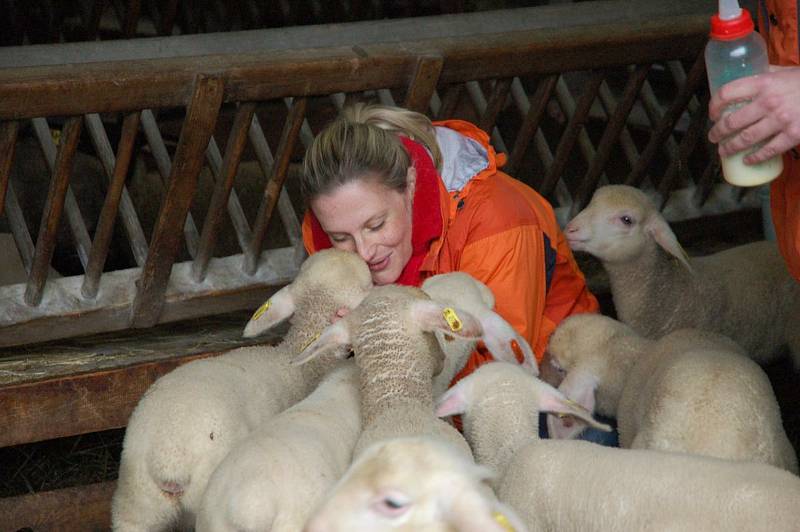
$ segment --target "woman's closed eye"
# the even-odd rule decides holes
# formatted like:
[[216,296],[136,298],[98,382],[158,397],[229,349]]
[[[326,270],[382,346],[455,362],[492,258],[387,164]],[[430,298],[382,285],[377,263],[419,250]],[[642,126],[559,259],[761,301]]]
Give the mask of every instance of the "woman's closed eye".
[[385,225],[385,220],[383,220],[378,223],[367,226],[368,230],[373,232],[378,231]]

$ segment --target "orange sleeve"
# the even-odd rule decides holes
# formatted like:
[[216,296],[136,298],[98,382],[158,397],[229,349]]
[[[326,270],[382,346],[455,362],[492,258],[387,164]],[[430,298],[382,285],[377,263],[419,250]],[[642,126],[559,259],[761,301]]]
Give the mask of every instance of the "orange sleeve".
[[[536,226],[530,225],[510,229],[468,244],[463,249],[459,266],[459,270],[470,274],[488,286],[495,295],[495,310],[513,326],[529,343],[535,349],[542,331],[542,319],[545,308],[545,298],[544,243],[542,231]],[[536,351],[537,360],[541,358],[543,352]]]
[[781,176],[772,182],[770,195],[772,216],[779,248],[790,272],[795,279],[800,281],[800,160],[795,160],[790,152],[784,155],[784,170]]

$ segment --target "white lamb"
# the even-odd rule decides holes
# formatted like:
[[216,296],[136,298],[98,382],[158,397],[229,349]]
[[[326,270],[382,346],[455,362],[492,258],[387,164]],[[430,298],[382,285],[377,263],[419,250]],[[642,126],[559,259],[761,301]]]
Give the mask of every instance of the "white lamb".
[[426,532],[526,532],[526,527],[510,509],[496,500],[485,482],[491,473],[485,468],[478,466],[470,459],[439,440],[428,437],[407,437],[379,442],[367,449],[353,464],[348,472],[336,486],[325,504],[317,510],[305,528],[305,532],[387,532],[391,531]]
[[276,293],[250,320],[244,335],[255,335],[291,317],[291,327],[280,345],[239,348],[218,357],[191,362],[158,379],[143,396],[130,418],[124,441],[117,487],[112,502],[112,527],[121,531],[154,531],[178,527],[191,528],[208,478],[230,449],[263,422],[305,397],[334,363],[332,359],[322,359],[300,369],[290,364],[291,357],[309,343],[334,316],[355,307],[371,288],[371,276],[365,263],[356,254],[331,250],[314,255],[305,261],[294,281]]
[[[443,415],[462,414],[466,436],[475,450],[478,461],[489,463],[502,472],[495,484],[498,498],[515,510],[531,531],[680,531],[717,530],[749,532],[797,532],[800,521],[800,479],[785,471],[763,464],[731,461],[680,453],[610,448],[583,441],[538,440],[538,411],[559,396],[519,368],[511,364],[493,363],[481,367],[455,385],[439,402],[438,412]],[[414,458],[423,464],[418,467],[410,462],[407,477],[424,484],[427,463],[446,460],[442,449],[423,460],[418,453]],[[394,487],[402,491],[407,485]]]
[[609,275],[614,304],[619,318],[647,337],[658,338],[671,331],[691,327],[718,332],[735,340],[757,361],[766,362],[779,353],[782,346],[788,345],[800,369],[800,285],[792,279],[774,242],[763,241],[740,246],[704,257],[688,258],[665,220],[643,192],[633,187],[613,185],[598,188],[589,205],[566,226],[565,233],[572,250],[588,252],[601,260]]
[[[548,354],[552,363],[567,373],[559,389],[589,410],[617,418],[621,447],[685,452],[735,460],[763,462],[797,473],[797,458],[783,428],[779,407],[767,376],[733,341],[715,333],[693,329],[684,329],[672,332],[657,340],[645,338],[625,324],[605,316],[584,314],[573,316],[563,321],[549,339]],[[551,437],[571,437],[582,429],[578,422],[567,428],[562,420],[551,416],[548,421]]]
[[330,326],[296,359],[296,363],[303,363],[333,348],[343,353],[343,347],[352,347],[361,377],[361,403],[363,431],[353,455],[357,456],[369,445],[380,440],[403,436],[429,435],[442,438],[461,449],[468,456],[472,456],[469,447],[457,430],[434,415],[432,378],[442,370],[443,354],[432,331],[441,330],[453,335],[476,339],[483,333],[479,321],[461,309],[452,309],[446,314],[447,306],[431,300],[421,289],[396,285],[374,287],[360,305],[346,316]]
[[[506,359],[513,355],[512,343],[516,343],[520,348],[524,359],[523,366],[529,369],[532,374],[538,375],[538,369],[535,357],[527,341],[503,318],[492,310],[495,303],[494,294],[486,285],[465,272],[451,272],[432,276],[425,280],[420,288],[435,301],[464,309],[479,320],[484,331],[484,341],[490,352],[497,353],[499,358]],[[437,331],[436,336],[445,355],[443,370],[433,380],[433,394],[436,398],[446,391],[453,379],[464,366],[475,348],[476,342],[456,337]]]
[[263,424],[244,440],[236,444],[210,477],[197,520],[197,531],[238,532],[296,532],[301,530],[313,510],[350,465],[353,448],[360,433],[361,425],[359,402],[359,375],[354,363],[347,361],[344,366],[335,370],[322,381],[317,389],[302,401]]

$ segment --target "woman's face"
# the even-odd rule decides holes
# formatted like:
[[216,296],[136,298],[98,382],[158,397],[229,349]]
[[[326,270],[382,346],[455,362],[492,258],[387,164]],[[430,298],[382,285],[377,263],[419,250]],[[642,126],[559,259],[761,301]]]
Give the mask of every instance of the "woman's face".
[[361,179],[357,179],[340,186],[330,193],[318,196],[310,202],[311,208],[335,248],[356,252],[367,262],[375,285],[391,284],[397,280],[412,254],[412,210],[415,181],[414,168],[409,168],[407,191],[399,192],[382,184],[378,178],[368,175]]

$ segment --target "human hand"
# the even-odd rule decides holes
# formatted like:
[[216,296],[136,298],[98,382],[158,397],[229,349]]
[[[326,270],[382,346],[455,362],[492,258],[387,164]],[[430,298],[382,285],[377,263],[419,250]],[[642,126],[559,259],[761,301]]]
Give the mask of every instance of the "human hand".
[[[759,163],[789,150],[800,143],[800,67],[771,67],[771,72],[732,81],[722,87],[709,101],[709,117],[716,122],[709,132],[708,137],[711,142],[720,144],[718,150],[721,157],[726,157],[764,141],[769,140],[760,149],[744,158],[746,164]],[[721,112],[731,104],[750,100],[740,108],[723,116]]]

